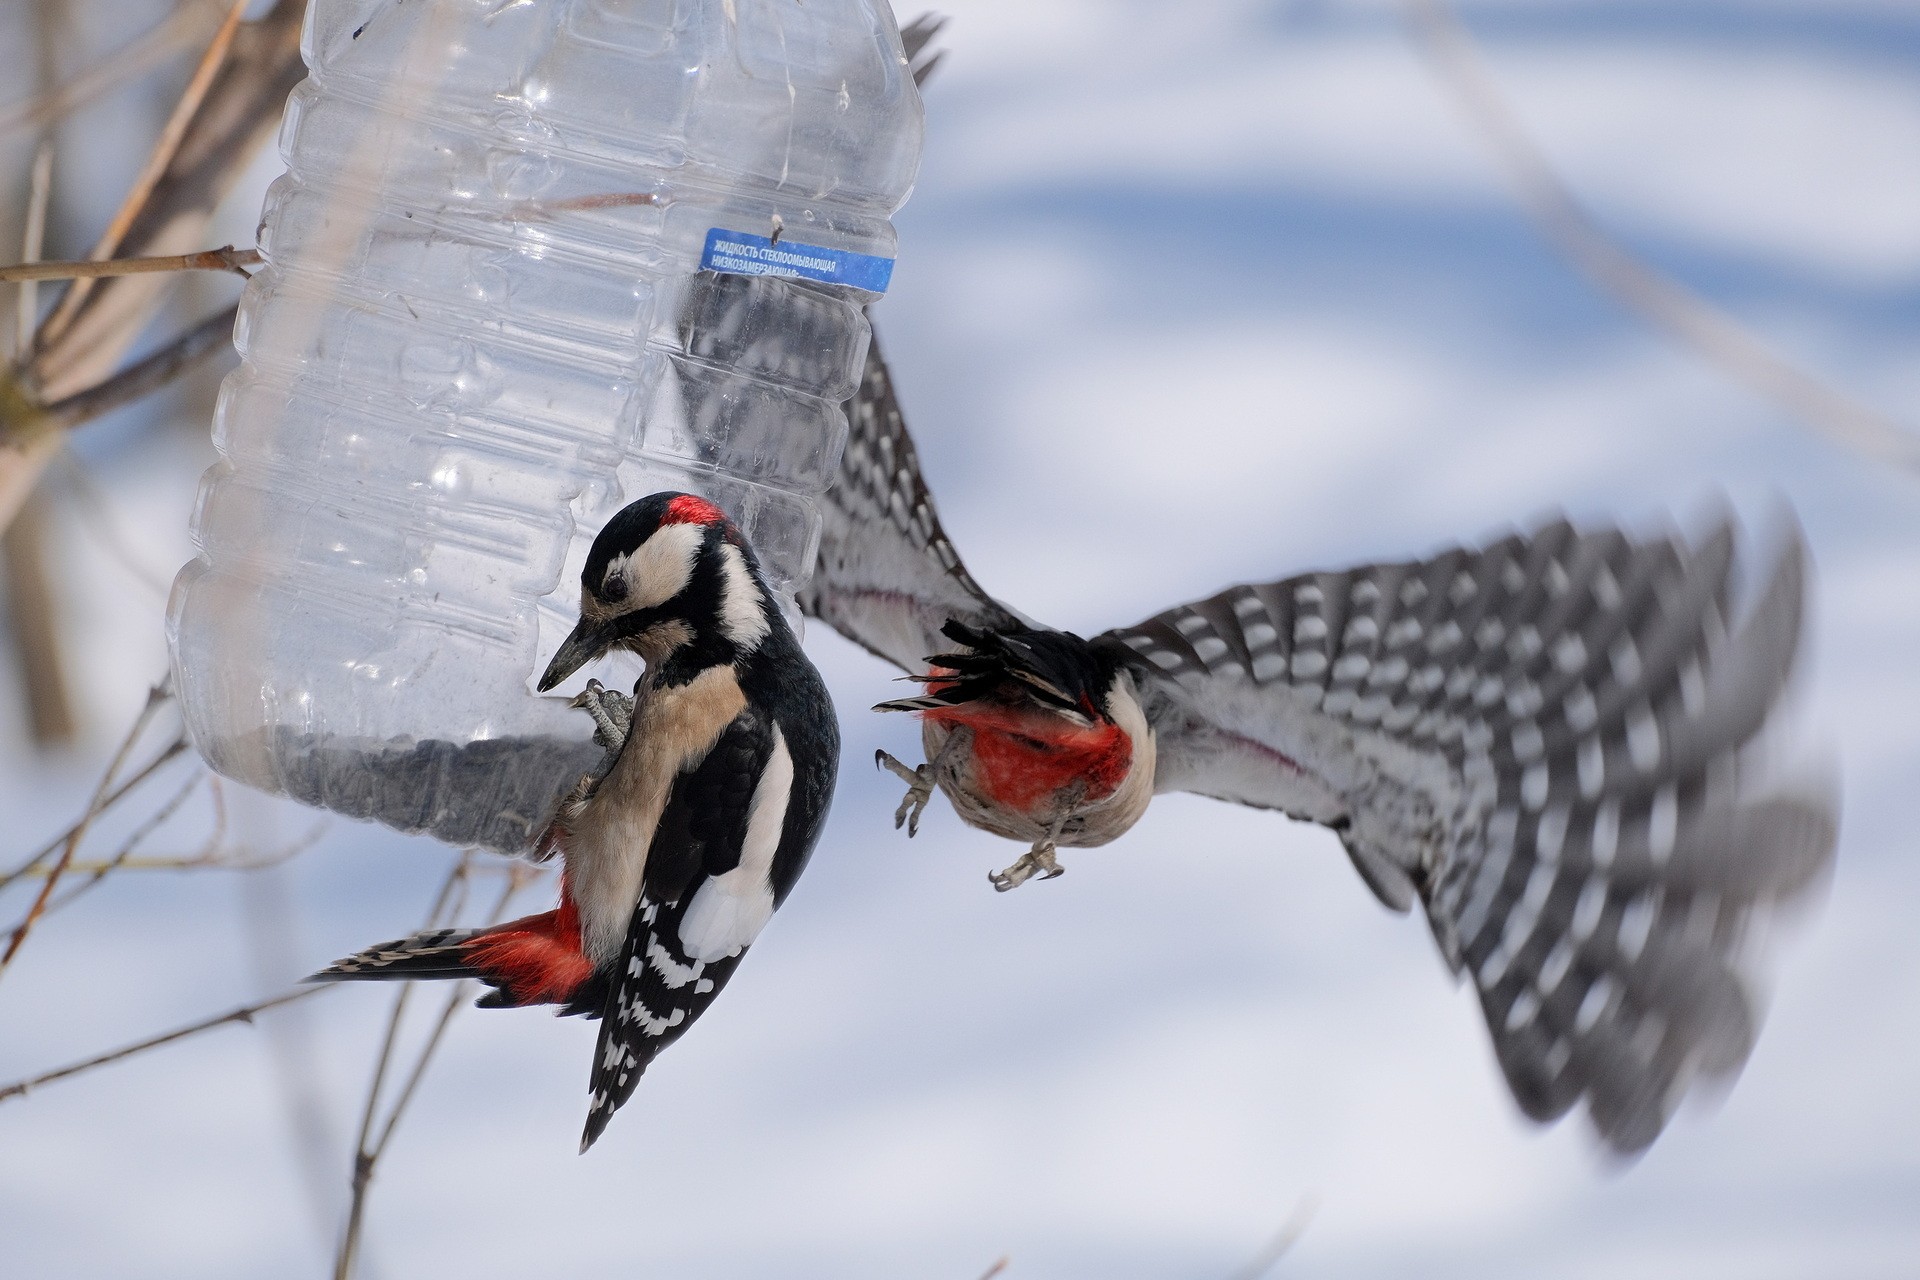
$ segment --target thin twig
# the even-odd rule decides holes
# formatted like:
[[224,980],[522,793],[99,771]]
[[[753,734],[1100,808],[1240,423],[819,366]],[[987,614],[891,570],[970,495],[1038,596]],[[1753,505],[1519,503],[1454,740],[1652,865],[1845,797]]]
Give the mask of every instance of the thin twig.
[[[449,999],[422,1050],[391,1111],[371,1154],[376,1161],[384,1152],[401,1118],[413,1096],[454,1014],[465,1005],[474,984],[463,980]],[[484,928],[499,922],[511,901],[538,873],[534,868],[519,864],[510,867],[506,884],[484,923]]]
[[29,129],[50,124],[119,85],[129,81],[200,40],[215,20],[209,16],[215,7],[203,1],[181,5],[162,22],[125,47],[55,89],[0,106],[0,138],[22,128]]
[[[263,1038],[292,1148],[287,1152],[296,1166],[306,1195],[314,1251],[322,1257],[331,1253],[337,1234],[341,1196],[337,1183],[334,1154],[343,1143],[332,1093],[323,1080],[318,1032],[304,1007],[263,1026]],[[299,969],[310,960],[291,876],[270,874],[246,877],[241,884],[246,945],[260,983],[273,982],[277,974]],[[224,803],[216,803],[217,823],[224,838]],[[218,848],[221,841],[212,841],[209,849]]]
[[[13,870],[0,875],[0,889],[4,889],[19,879],[35,874],[38,866],[98,815],[86,814],[54,837]],[[100,813],[111,808],[165,765],[186,750],[188,744],[184,737],[177,737],[154,758],[118,787],[100,806]]]
[[[20,682],[28,705],[31,737],[37,747],[64,746],[72,740],[76,726],[66,675],[58,602],[45,548],[51,507],[43,495],[26,494],[2,539],[9,604],[7,627],[19,665]],[[52,190],[52,138],[43,129],[31,170],[29,201],[21,255],[24,263],[38,263],[43,253],[46,213]],[[67,15],[65,4],[48,2],[35,8],[36,85],[45,88],[56,78],[62,34]],[[16,311],[14,368],[6,375],[13,378],[30,351],[39,308],[38,286],[29,283],[20,287]]]
[[[414,984],[406,981],[395,997],[366,1097],[356,1141],[351,1183],[351,1199],[347,1221],[336,1257],[335,1280],[348,1280],[358,1253],[367,1190],[378,1156],[369,1148],[379,1102]],[[433,929],[447,916],[449,905],[454,905],[456,890],[463,891],[473,860],[473,850],[465,850],[452,867],[425,919],[423,929]]]
[[[54,151],[51,139],[43,139],[37,147],[30,174],[29,199],[21,255],[23,264],[38,263],[43,249],[47,208],[50,201]],[[17,365],[24,359],[37,322],[38,308],[37,284],[27,281],[19,289],[17,301],[13,363]]]
[[586,211],[600,209],[657,205],[662,201],[656,192],[631,192],[627,193],[607,193],[575,197],[559,200],[530,200],[521,202],[514,210],[515,220],[531,220],[557,212]]
[[1546,236],[1597,286],[1736,380],[1777,403],[1827,438],[1871,459],[1910,470],[1920,470],[1920,435],[1785,360],[1713,303],[1648,266],[1597,226],[1528,134],[1498,90],[1464,24],[1442,0],[1400,0],[1406,18],[1439,78],[1489,145],[1517,189],[1521,202]]
[[43,280],[91,278],[197,270],[226,271],[250,278],[245,268],[262,264],[263,258],[258,249],[242,249],[229,245],[213,249],[177,255],[41,262],[31,258],[19,264],[0,268],[0,282],[35,282]]
[[[113,257],[127,233],[147,205],[149,196],[166,172],[216,75],[224,64],[249,0],[236,0],[201,59],[140,174],[116,214],[89,256],[96,261]],[[38,335],[37,345],[43,347],[58,340],[73,320],[91,288],[91,280],[81,279],[67,292]]]
[[225,1024],[237,1022],[251,1023],[256,1014],[309,997],[329,988],[323,985],[301,986],[267,1000],[239,1008],[80,1062],[0,1087],[0,1102],[15,1096],[24,1096],[31,1090],[47,1083],[115,1062]]
[[[450,994],[374,1140],[369,1142],[379,1097],[388,1070],[411,982],[396,1000],[369,1092],[355,1153],[348,1218],[335,1265],[334,1280],[350,1280],[358,1255],[368,1194],[374,1172],[423,1079],[453,1017],[467,1005],[474,983],[463,979]],[[501,893],[484,922],[487,926],[500,921],[513,897],[541,873],[525,864],[513,864]],[[465,883],[472,870],[471,851],[464,855],[453,873]],[[435,927],[445,903],[445,891],[430,918],[427,928]]]
[[95,386],[48,405],[26,424],[29,429],[48,427],[70,429],[91,421],[165,386],[208,355],[230,348],[238,308],[236,304],[204,321],[157,352]]
[[0,975],[4,975],[44,911],[61,876],[72,861],[90,823],[103,809],[116,776],[158,708],[171,698],[168,686],[164,683],[150,688],[147,699],[128,734],[116,751],[81,819],[72,829],[65,842],[58,860],[20,926],[13,933],[4,953],[0,953]]
[[[171,254],[202,247],[213,212],[275,130],[286,95],[306,72],[299,51],[305,0],[274,0],[265,13],[240,25],[220,70],[203,96],[158,183],[129,197],[137,211],[116,250],[96,257]],[[146,329],[178,275],[152,274],[97,281],[70,321],[53,336],[44,328],[36,335],[29,364],[11,379],[0,376],[0,429],[35,419],[40,406],[76,395],[112,377],[129,347]],[[57,432],[43,430],[0,437],[0,528],[11,522],[23,498],[36,483],[60,441]]]
[[992,1280],[1004,1272],[1011,1264],[1011,1256],[1003,1256],[997,1260],[980,1276],[978,1280]]
[[69,865],[68,874],[89,874],[86,879],[49,903],[45,915],[59,910],[99,884],[111,873],[126,866],[141,843],[175,814],[201,783],[204,775],[196,774],[154,813],[137,826],[111,858],[85,867],[77,860]]
[[[161,871],[214,870],[252,872],[281,866],[316,844],[328,829],[328,823],[319,822],[297,841],[268,853],[252,857],[211,857],[204,853],[135,856],[120,854],[108,859],[76,860],[68,868],[67,875],[99,874],[116,870],[131,871]],[[41,879],[51,872],[36,868],[24,874],[27,879]],[[196,777],[191,785],[196,786],[205,779]],[[66,899],[56,899],[56,906]]]
[[[186,786],[145,822],[114,857],[106,860],[76,861],[68,867],[68,874],[90,874],[90,878],[52,901],[44,914],[51,914],[99,884],[107,875],[117,870],[160,870],[171,871],[209,869],[251,872],[279,867],[317,844],[331,826],[325,817],[316,822],[303,836],[284,847],[255,857],[234,859],[216,857],[218,845],[212,845],[193,855],[134,857],[131,850],[174,814],[194,789],[214,776],[202,773],[190,779]],[[50,874],[37,869],[27,874],[36,877]]]
[[1234,1273],[1230,1280],[1261,1280],[1295,1245],[1311,1224],[1319,1209],[1320,1198],[1317,1192],[1310,1192],[1302,1197],[1274,1237],[1250,1263]]

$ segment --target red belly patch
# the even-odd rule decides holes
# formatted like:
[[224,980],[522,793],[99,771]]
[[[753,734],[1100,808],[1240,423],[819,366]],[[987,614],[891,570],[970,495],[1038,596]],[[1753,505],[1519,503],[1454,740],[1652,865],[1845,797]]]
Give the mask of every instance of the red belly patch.
[[516,1005],[567,1003],[593,972],[592,962],[583,954],[577,910],[563,887],[562,905],[558,909],[508,923],[469,941],[463,954],[468,964],[489,980],[500,984]]
[[929,718],[946,725],[969,727],[973,732],[972,752],[975,778],[994,803],[1040,819],[1052,818],[1058,807],[1057,796],[1079,783],[1082,802],[1096,802],[1110,797],[1126,778],[1132,763],[1132,744],[1123,728],[1101,719],[1088,726],[1078,726],[1057,715],[995,703],[972,702],[923,713]]

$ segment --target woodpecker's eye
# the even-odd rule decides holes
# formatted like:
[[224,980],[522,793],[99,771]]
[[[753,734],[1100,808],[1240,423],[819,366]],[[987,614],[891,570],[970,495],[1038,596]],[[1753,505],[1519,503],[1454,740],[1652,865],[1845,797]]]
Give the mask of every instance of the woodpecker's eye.
[[604,579],[600,594],[603,600],[616,603],[625,600],[629,593],[629,587],[625,575],[615,572]]

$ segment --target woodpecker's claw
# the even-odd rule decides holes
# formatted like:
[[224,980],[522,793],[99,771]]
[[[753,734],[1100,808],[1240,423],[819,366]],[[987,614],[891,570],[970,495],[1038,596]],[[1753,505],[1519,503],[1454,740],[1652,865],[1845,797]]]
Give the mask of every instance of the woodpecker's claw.
[[1050,841],[1043,841],[1009,867],[999,872],[990,873],[988,878],[997,892],[1007,892],[1039,874],[1042,880],[1056,878],[1065,872],[1057,860],[1055,845]]
[[596,724],[595,740],[611,757],[621,750],[631,729],[632,699],[625,695],[607,690],[596,680],[589,679],[585,688],[570,701],[569,706],[586,710]]
[[935,778],[933,763],[925,763],[917,768],[911,768],[885,751],[880,749],[876,754],[876,765],[887,769],[908,784],[908,791],[894,814],[896,831],[905,825],[910,838],[917,834],[918,823],[934,792]]

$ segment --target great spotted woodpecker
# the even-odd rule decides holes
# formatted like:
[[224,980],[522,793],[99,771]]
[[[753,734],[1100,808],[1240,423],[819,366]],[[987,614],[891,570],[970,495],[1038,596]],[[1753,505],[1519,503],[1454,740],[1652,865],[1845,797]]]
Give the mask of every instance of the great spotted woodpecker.
[[647,664],[630,700],[592,684],[575,702],[593,714],[608,760],[565,799],[538,843],[537,855],[563,858],[560,904],[555,910],[479,931],[434,931],[370,948],[315,975],[316,980],[477,978],[493,987],[482,1006],[560,1005],[562,1013],[601,1018],[582,1151],[593,1143],[655,1055],[681,1035],[713,1001],[802,871],[825,820],[837,770],[839,729],[827,691],[768,593],[751,549],[717,506],[694,495],[659,492],[618,512],[594,540],[582,576],[580,618],[539,682],[544,692],[610,649],[631,649]]
[[1769,910],[1818,879],[1832,860],[1837,808],[1827,787],[1764,780],[1751,750],[1791,670],[1800,632],[1805,555],[1797,532],[1751,590],[1742,616],[1733,607],[1736,535],[1729,523],[1692,542],[1555,523],[1472,550],[1237,587],[1088,640],[1029,621],[983,592],[941,530],[877,344],[869,355],[804,609],[924,684],[925,694],[879,705],[919,715],[928,762],[913,770],[881,751],[877,758],[911,785],[895,817],[911,833],[936,786],[964,821],[1032,847],[991,881],[1000,890],[1059,870],[1056,848],[1104,845],[1131,828],[1156,791],[1193,791],[1330,826],[1373,893],[1396,912],[1421,902],[1444,961],[1475,984],[1502,1070],[1520,1107],[1537,1120],[1556,1119],[1583,1097],[1599,1134],[1621,1152],[1650,1145],[1692,1081],[1736,1073],[1757,1032],[1757,1002],[1742,981],[1743,944]]

